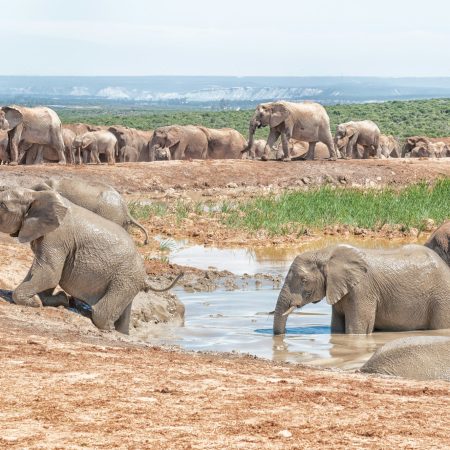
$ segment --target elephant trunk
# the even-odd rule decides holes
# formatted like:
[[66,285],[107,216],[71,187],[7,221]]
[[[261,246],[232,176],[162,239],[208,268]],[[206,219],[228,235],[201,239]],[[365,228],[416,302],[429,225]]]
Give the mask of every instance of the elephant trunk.
[[254,137],[255,131],[258,126],[258,123],[254,117],[250,122],[249,129],[249,134],[248,143],[246,147],[241,151],[241,153],[245,153],[251,151],[249,150],[253,147],[254,141]]
[[291,297],[290,293],[286,287],[283,287],[279,295],[276,306],[275,311],[273,325],[273,331],[274,335],[285,334],[286,330],[286,324],[288,316],[293,310],[296,306],[292,305],[291,301]]

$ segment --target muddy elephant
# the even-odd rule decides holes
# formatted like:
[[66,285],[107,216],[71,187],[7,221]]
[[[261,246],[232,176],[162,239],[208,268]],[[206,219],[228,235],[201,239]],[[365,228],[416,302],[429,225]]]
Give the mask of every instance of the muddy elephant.
[[118,158],[120,162],[137,162],[139,158],[139,153],[137,149],[136,148],[129,145],[124,145],[126,146],[121,147],[118,152]]
[[158,161],[166,161],[171,160],[171,153],[169,148],[165,147],[158,147],[155,151],[155,160]]
[[175,160],[188,159],[206,159],[208,154],[208,142],[206,134],[198,127],[190,125],[185,126],[177,125],[162,127],[155,129],[149,145],[150,161],[155,161],[155,152],[157,148],[169,148],[171,155],[171,159]]
[[243,135],[233,128],[226,128],[216,129],[200,126],[199,128],[206,134],[208,145],[207,159],[241,159],[243,150],[247,147],[247,142]]
[[309,148],[305,158],[310,160],[315,158],[315,147],[317,142],[323,142],[328,148],[331,160],[336,159],[334,145],[330,129],[330,124],[328,115],[325,109],[320,104],[311,102],[293,103],[280,101],[280,102],[265,103],[257,106],[249,126],[249,135],[248,144],[244,152],[249,151],[253,145],[256,128],[269,126],[270,130],[263,156],[261,159],[267,160],[270,151],[280,136],[284,155],[284,160],[289,161],[291,157],[290,155],[289,142],[291,138],[309,143]]
[[145,237],[144,245],[148,244],[148,234],[144,227],[131,217],[126,203],[120,194],[112,187],[106,184],[99,182],[85,182],[84,180],[73,178],[51,178],[33,187],[33,189],[38,191],[53,190],[77,205],[87,209],[117,224],[126,229],[132,225],[136,226],[144,233]]
[[64,144],[62,134],[61,122],[56,112],[49,108],[43,107],[39,107],[29,108],[21,106],[11,105],[13,106],[5,106],[0,109],[0,130],[7,130],[9,139],[8,144],[8,151],[11,165],[18,164],[19,158],[19,145],[23,140],[30,144],[47,145],[57,152],[59,164],[66,164],[66,159],[64,153]]
[[408,337],[392,341],[379,348],[369,360],[360,368],[361,372],[382,374],[421,380],[425,380],[440,379],[450,381],[450,337],[444,336],[417,336],[413,337]]
[[260,158],[263,156],[265,147],[266,147],[266,140],[260,139],[256,140],[253,140],[252,146],[248,149],[246,148],[244,152],[242,154],[242,158],[246,158],[251,159]]
[[400,154],[398,141],[391,135],[385,135],[381,134],[379,138],[379,149],[378,154],[386,158],[399,158]]
[[136,149],[138,156],[136,161],[149,161],[149,153],[148,146],[153,134],[153,130],[147,131],[138,130],[136,129],[123,126],[115,125],[109,127],[108,130],[117,138],[118,144],[119,149],[126,146],[132,147]]
[[73,146],[74,150],[77,154],[79,164],[82,160],[86,163],[87,155],[84,153],[83,159],[82,156],[82,152],[87,152],[90,156],[90,162],[101,164],[100,155],[104,156],[108,164],[115,164],[115,156],[118,151],[118,145],[116,137],[110,132],[106,130],[101,130],[99,131],[92,131],[76,136],[73,142]]
[[13,294],[14,303],[21,305],[38,306],[48,301],[52,302],[52,293],[58,285],[68,294],[92,306],[92,321],[99,329],[110,330],[115,329],[123,333],[128,333],[132,300],[139,292],[153,289],[148,280],[143,261],[131,238],[122,227],[84,208],[78,206],[53,191],[37,191],[21,188],[16,188],[0,192],[0,231],[17,237],[21,243],[31,243],[31,248],[34,254],[34,261],[25,279],[15,290]]
[[433,233],[425,244],[429,248],[435,251],[447,264],[450,268],[450,220],[444,223]]
[[310,303],[317,303],[325,297],[332,308],[331,333],[369,334],[376,330],[383,331],[401,331],[450,328],[450,269],[436,253],[428,248],[420,245],[408,245],[394,249],[376,250],[361,249],[347,245],[339,245],[320,250],[306,252],[296,257],[289,270],[276,304],[273,328],[274,334],[284,334],[288,315],[295,309]]
[[352,158],[355,151],[357,151],[357,144],[364,148],[363,158],[369,158],[369,156],[373,156],[380,157],[379,138],[380,140],[380,131],[377,125],[372,120],[364,120],[362,121],[352,121],[344,123],[338,125],[335,135],[335,144],[345,158]]

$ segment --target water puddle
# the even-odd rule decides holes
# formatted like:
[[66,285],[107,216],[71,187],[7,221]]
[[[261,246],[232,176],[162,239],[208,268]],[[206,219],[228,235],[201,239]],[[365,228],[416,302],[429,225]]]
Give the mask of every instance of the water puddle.
[[[274,309],[279,290],[264,286],[257,288],[249,285],[245,289],[231,291],[221,290],[210,292],[190,293],[178,288],[176,293],[186,306],[185,327],[158,327],[157,331],[143,332],[139,337],[154,343],[176,345],[189,350],[246,353],[277,361],[305,363],[323,367],[335,367],[349,370],[360,367],[378,347],[391,340],[412,335],[450,335],[450,330],[400,333],[376,333],[369,336],[330,335],[331,308],[325,301],[315,304],[308,305],[300,311],[292,313],[289,318],[286,336],[272,336],[272,316],[268,313]],[[267,273],[284,277],[294,257],[302,251],[321,247],[343,241],[328,239],[309,243],[301,248],[281,249],[261,249],[257,250],[205,248],[200,246],[181,247],[169,257],[171,262],[197,267],[203,269],[214,267],[220,270],[228,270],[238,275],[243,274]],[[399,241],[395,242],[378,240],[347,241],[362,247],[385,247],[402,245]]]

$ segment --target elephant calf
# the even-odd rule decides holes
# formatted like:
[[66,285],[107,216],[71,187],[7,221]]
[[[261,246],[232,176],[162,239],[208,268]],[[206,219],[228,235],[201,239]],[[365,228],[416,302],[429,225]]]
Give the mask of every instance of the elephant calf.
[[306,252],[296,257],[289,270],[276,304],[273,329],[274,334],[284,334],[288,314],[295,309],[310,303],[317,303],[325,297],[332,308],[331,333],[369,334],[376,330],[381,331],[402,331],[450,328],[450,269],[436,253],[425,246],[417,245],[408,245],[394,249],[369,250],[346,245],[339,245],[315,251]]
[[[21,188],[15,188],[0,192],[0,231],[17,238],[23,243],[30,242],[35,257],[28,274],[12,295],[14,302],[20,305],[40,305],[42,300],[46,303],[47,299],[52,300],[52,293],[58,285],[68,294],[92,306],[92,321],[98,328],[108,330],[115,329],[123,333],[128,333],[132,300],[141,291],[156,290],[149,283],[142,258],[138,252],[130,236],[118,225],[84,208],[77,206],[53,191],[37,191]],[[178,276],[170,287],[161,290],[168,290],[176,283]]]

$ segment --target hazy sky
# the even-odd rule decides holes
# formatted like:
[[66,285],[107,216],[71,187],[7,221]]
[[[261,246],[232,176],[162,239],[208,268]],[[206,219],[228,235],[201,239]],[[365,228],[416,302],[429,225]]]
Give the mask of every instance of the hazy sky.
[[409,76],[450,76],[450,2],[446,0],[279,0],[230,0],[224,1],[200,0],[0,0],[1,75],[259,75],[276,76],[343,75]]

